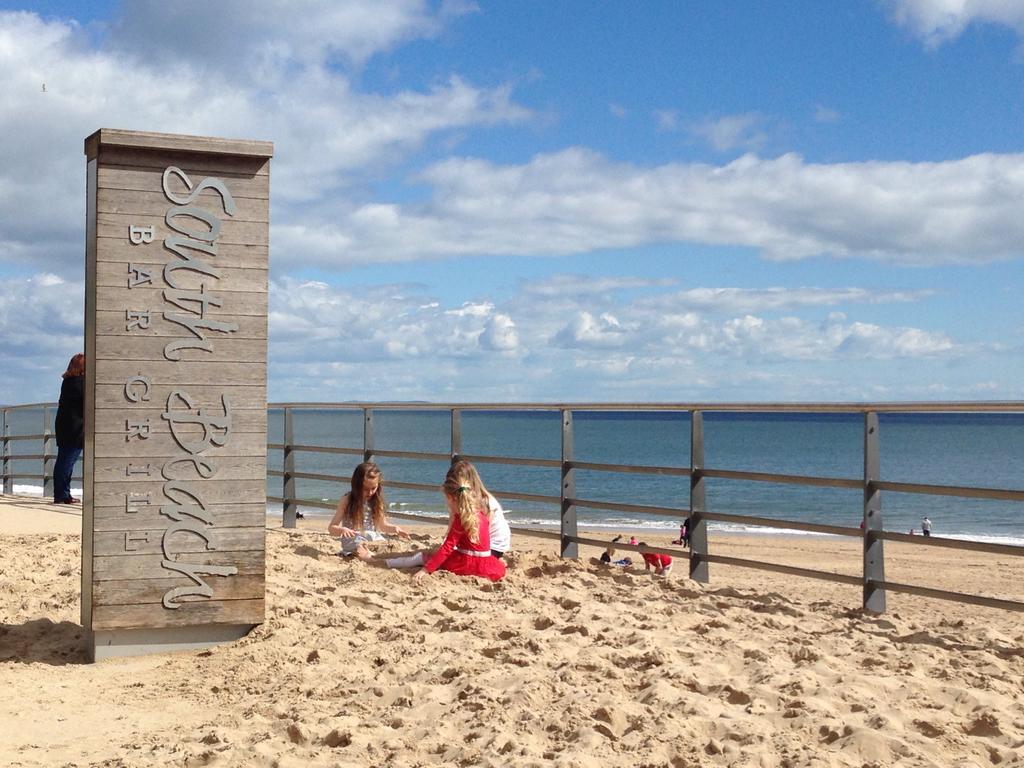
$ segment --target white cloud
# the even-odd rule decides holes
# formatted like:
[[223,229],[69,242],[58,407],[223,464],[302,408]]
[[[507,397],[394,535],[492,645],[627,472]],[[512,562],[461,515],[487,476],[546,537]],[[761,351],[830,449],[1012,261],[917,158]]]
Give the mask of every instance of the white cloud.
[[[323,250],[347,245],[305,220],[312,215],[332,216],[323,200],[340,187],[354,186],[421,146],[431,136],[473,127],[525,120],[530,113],[512,101],[509,87],[479,88],[454,75],[423,91],[401,90],[384,96],[356,91],[345,74],[325,67],[294,39],[284,50],[306,50],[302,57],[277,60],[275,70],[243,78],[196,53],[189,39],[189,55],[170,60],[136,59],[134,53],[111,47],[92,49],[83,31],[72,22],[44,21],[34,14],[0,12],[0,132],[5,138],[0,150],[0,241],[5,261],[62,266],[80,258],[83,236],[84,138],[100,127],[108,127],[274,140],[276,157],[273,163],[274,219]],[[380,32],[392,42],[438,23],[420,24],[424,4],[410,1],[393,6],[414,21]],[[356,212],[353,219],[371,227],[384,206]],[[202,17],[212,23],[211,34],[222,28],[206,18],[231,9],[207,2]],[[168,51],[178,50],[179,39],[150,31],[149,37],[168,41]],[[181,5],[157,4],[182,23]],[[333,20],[333,3],[309,4]],[[276,17],[294,15],[281,4],[273,4]],[[349,4],[344,7],[369,12],[370,5]],[[279,34],[299,33],[282,22]],[[327,42],[330,25],[316,33]],[[162,17],[156,3],[147,10]],[[321,45],[319,56],[330,53]]]
[[834,123],[839,122],[842,118],[841,113],[831,108],[818,104],[814,110],[814,121],[821,123]]
[[667,294],[657,299],[657,304],[668,307],[718,313],[741,313],[790,310],[800,307],[822,307],[848,303],[866,303],[873,304],[917,301],[932,294],[927,291],[870,291],[860,288],[826,289],[809,287],[744,289],[727,287],[723,288],[698,288]]
[[936,47],[959,36],[972,24],[992,23],[1010,27],[1019,35],[1024,35],[1024,5],[1018,0],[886,0],[893,19],[899,24],[908,28],[930,47]]
[[3,374],[0,378],[0,403],[23,403],[55,400],[59,392],[60,376],[71,356],[83,350],[84,332],[82,319],[84,310],[84,283],[68,281],[46,273],[29,277],[0,279],[0,358],[3,362]]
[[484,349],[508,353],[515,352],[519,347],[519,337],[515,322],[508,315],[500,314],[495,314],[488,319],[480,338],[480,346]]
[[553,336],[552,341],[558,346],[571,348],[592,349],[609,349],[621,347],[628,341],[629,336],[616,317],[607,312],[597,316],[586,310],[577,314]]
[[[826,255],[878,258],[912,264],[975,263],[1020,256],[1024,227],[1015,202],[1024,194],[1024,155],[980,155],[937,163],[878,162],[810,164],[796,154],[764,159],[749,154],[725,165],[674,163],[651,167],[615,162],[580,147],[539,155],[522,165],[499,165],[472,158],[450,158],[408,178],[417,193],[398,202],[368,198],[367,183],[433,138],[481,126],[527,120],[533,115],[513,101],[509,87],[479,88],[454,75],[422,91],[401,90],[387,95],[360,93],[343,72],[323,66],[337,46],[381,51],[413,35],[434,35],[445,16],[408,1],[371,45],[279,24],[283,50],[294,51],[305,33],[321,35],[312,52],[277,61],[275,73],[286,80],[240,80],[213,60],[194,55],[171,63],[140,62],[123,49],[91,47],[85,33],[72,23],[45,21],[29,13],[0,13],[0,70],[8,74],[2,87],[0,170],[0,243],[6,263],[34,264],[66,275],[82,256],[82,138],[101,126],[274,139],[272,235],[275,263],[332,266],[466,256],[557,255],[676,242],[749,247],[774,260]],[[752,113],[706,129],[722,147],[751,136]],[[328,32],[336,21],[329,4],[309,4]],[[280,18],[282,6],[271,4],[272,18]],[[345,14],[369,7],[350,3]],[[146,11],[162,18],[156,4]]]
[[716,118],[708,118],[690,125],[690,133],[707,141],[716,151],[724,152],[736,149],[756,150],[761,148],[767,140],[767,135],[762,128],[765,122],[764,117],[757,112],[731,115]]
[[654,115],[659,129],[665,131],[672,131],[678,128],[679,120],[679,115],[677,110],[655,110]]
[[543,296],[579,296],[587,294],[603,294],[618,290],[672,286],[678,281],[672,279],[655,279],[625,276],[591,276],[579,274],[553,274],[541,280],[527,281],[521,286],[526,293]]
[[[172,4],[157,0],[133,0],[109,33],[113,48],[143,60],[178,63],[185,54],[196,64],[208,64],[249,77],[262,76],[268,72],[276,74],[290,63],[317,64],[339,56],[357,63],[409,40],[436,37],[452,18],[477,10],[474,3],[444,2],[436,13],[425,0],[305,0],[178,0]],[[186,53],[178,42],[182,40],[190,41]]]
[[650,168],[611,162],[595,152],[575,148],[532,158],[527,164],[501,166],[477,159],[452,159],[433,165],[416,178],[434,189],[430,200],[413,204],[357,207],[321,224],[309,237],[306,230],[282,225],[273,230],[278,253],[296,253],[324,265],[406,261],[469,255],[559,255],[672,242],[751,247],[770,259],[791,260],[823,255],[866,257],[908,264],[979,263],[1021,256],[1024,226],[1017,201],[1024,195],[1024,155],[983,154],[944,162],[880,162],[812,164],[793,154],[765,160],[749,154],[723,166],[675,163]]
[[[772,396],[817,399],[809,382],[847,381],[856,370],[880,385],[918,387],[930,378],[955,386],[975,386],[977,382],[953,383],[949,374],[937,378],[933,366],[999,352],[961,343],[941,331],[901,324],[881,324],[864,315],[881,295],[861,289],[795,289],[788,298],[779,291],[697,288],[679,292],[672,285],[650,286],[633,296],[633,287],[646,279],[622,277],[618,287],[601,292],[546,293],[529,284],[503,302],[477,299],[454,305],[427,294],[420,287],[399,284],[351,287],[287,278],[271,280],[269,321],[272,399],[408,399],[509,400],[666,399],[742,397],[757,400],[771,387]],[[57,378],[69,356],[82,349],[82,284],[43,274],[29,278],[0,280],[0,355],[8,364],[0,384],[0,403],[52,399],[39,382]],[[912,299],[903,293],[880,294],[894,304]],[[854,391],[831,384],[826,391],[853,395]],[[877,365],[913,364],[909,370]],[[851,360],[876,363],[850,367]]]

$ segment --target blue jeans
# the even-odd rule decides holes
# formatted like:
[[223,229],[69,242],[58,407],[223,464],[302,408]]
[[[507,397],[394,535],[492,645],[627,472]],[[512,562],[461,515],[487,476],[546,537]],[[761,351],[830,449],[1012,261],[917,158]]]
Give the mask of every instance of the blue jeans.
[[62,502],[72,498],[70,484],[75,464],[82,453],[82,448],[74,447],[59,447],[54,469],[54,502]]

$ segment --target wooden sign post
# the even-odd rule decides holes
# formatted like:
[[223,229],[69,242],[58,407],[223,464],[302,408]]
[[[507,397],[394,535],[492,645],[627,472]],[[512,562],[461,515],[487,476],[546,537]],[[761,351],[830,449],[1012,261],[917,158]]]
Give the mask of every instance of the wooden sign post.
[[241,637],[264,619],[266,484],[266,380],[270,143],[102,129],[87,139],[86,378],[82,572],[82,617],[93,659],[208,645]]

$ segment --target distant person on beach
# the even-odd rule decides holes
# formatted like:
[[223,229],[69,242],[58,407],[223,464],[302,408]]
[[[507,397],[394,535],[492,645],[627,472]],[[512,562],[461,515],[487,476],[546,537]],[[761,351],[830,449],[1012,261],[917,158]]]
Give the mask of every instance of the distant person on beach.
[[73,355],[63,376],[55,424],[55,429],[58,452],[54,469],[53,504],[68,504],[77,503],[78,499],[72,498],[70,485],[74,467],[84,448],[84,384],[86,359],[83,353]]
[[[446,570],[459,575],[475,576],[497,581],[504,577],[506,570],[504,562],[492,554],[490,535],[490,507],[488,495],[479,481],[479,476],[472,464],[466,461],[455,461],[447,472],[442,488],[449,514],[449,526],[443,543],[412,577],[417,583],[438,570]],[[387,563],[392,566],[393,559]]]
[[683,545],[689,549],[690,543],[690,521],[687,517],[680,526],[679,538],[670,542],[674,545]]
[[370,548],[385,540],[385,534],[398,536],[408,539],[410,535],[404,529],[388,522],[385,515],[386,505],[383,492],[383,477],[379,468],[374,462],[364,462],[356,467],[351,478],[351,491],[340,500],[335,514],[328,527],[330,535],[341,537],[341,555],[347,557],[354,554],[361,560],[369,560],[372,556]]
[[[653,567],[656,575],[667,577],[670,573],[672,568],[672,557],[668,555],[646,552],[641,554],[645,563],[645,570],[649,571]],[[640,542],[639,546],[647,546],[645,542]]]
[[922,532],[924,536],[929,537],[931,534],[932,522],[926,515],[922,521],[921,528],[922,526]]

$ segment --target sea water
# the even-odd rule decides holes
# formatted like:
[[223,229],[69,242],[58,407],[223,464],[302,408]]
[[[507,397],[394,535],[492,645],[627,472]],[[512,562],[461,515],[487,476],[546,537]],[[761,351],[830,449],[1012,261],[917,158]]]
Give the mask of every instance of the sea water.
[[[887,481],[1024,490],[1024,414],[880,414],[880,478]],[[705,467],[712,468],[859,480],[863,478],[864,417],[859,414],[755,414],[719,412],[704,415]],[[573,416],[574,457],[577,461],[686,468],[690,457],[690,416],[684,412],[617,413],[576,411]],[[863,490],[707,478],[706,509],[712,511],[857,528],[863,516]],[[1024,503],[883,491],[882,496],[883,527],[891,531],[920,533],[923,516],[932,519],[933,534],[1024,545]],[[561,454],[561,418],[558,412],[462,412],[462,455],[559,459]],[[576,499],[687,509],[689,502],[689,477],[576,470]],[[446,412],[376,411],[372,419],[376,449],[446,453],[450,450],[450,418]],[[361,411],[294,411],[295,443],[362,448],[363,432]],[[486,485],[501,499],[501,491],[559,496],[560,469],[481,463],[477,464]],[[681,516],[637,514],[577,507],[579,525],[594,529],[677,531]],[[386,479],[440,485],[447,467],[447,461],[377,458]],[[441,493],[389,488],[385,494],[392,510],[444,516]],[[506,516],[512,524],[558,527],[558,505],[505,500]],[[296,471],[347,476],[359,457],[301,452],[296,455]],[[348,484],[298,479],[297,497],[334,502],[348,489]],[[712,530],[800,535],[787,529],[711,522]],[[270,412],[270,442],[281,442],[283,415]],[[267,494],[281,496],[281,478],[270,478]],[[269,467],[281,468],[281,451],[268,453]],[[306,514],[329,514],[310,508]]]
[[[1024,415],[1016,414],[880,414],[880,478],[887,481],[1024,490]],[[704,417],[705,466],[710,468],[860,480],[863,475],[863,416],[858,414],[708,413]],[[690,457],[690,416],[684,412],[617,413],[576,411],[573,416],[574,457],[577,461],[686,468]],[[705,507],[710,511],[857,528],[862,517],[862,490],[707,478]],[[884,529],[905,533],[920,530],[923,516],[931,518],[935,535],[1024,545],[1024,503],[883,491],[881,495]],[[462,450],[465,455],[558,459],[561,455],[561,417],[556,411],[462,412]],[[689,477],[576,470],[576,498],[685,510],[689,502]],[[372,424],[376,449],[447,454],[450,449],[450,417],[446,411],[375,411]],[[387,479],[440,486],[448,461],[381,457],[376,460],[384,472],[386,498],[392,511],[445,517],[440,489],[428,492],[386,487]],[[296,444],[362,449],[363,419],[361,410],[303,409],[293,411]],[[559,468],[478,463],[486,485],[500,498],[506,492],[559,496]],[[595,529],[676,532],[681,521],[679,514],[644,515],[579,507],[576,512],[581,526]],[[347,477],[360,459],[355,455],[296,452],[296,471]],[[505,499],[506,516],[511,524],[558,527],[558,505]],[[297,497],[334,504],[348,489],[348,482],[296,479]],[[40,433],[43,427],[42,410],[11,411],[8,434]],[[712,522],[711,530],[799,535],[790,530]],[[283,413],[272,408],[268,422],[268,443],[283,443]],[[12,441],[12,455],[42,453],[41,441]],[[14,472],[41,474],[41,461],[12,459]],[[18,492],[41,493],[41,480],[21,479],[14,486]],[[282,496],[282,478],[268,477],[267,494]],[[282,451],[269,450],[268,469],[282,469]],[[307,516],[329,516],[328,509],[301,508]],[[280,506],[272,503],[267,511],[278,515]]]

